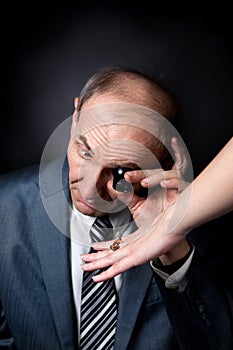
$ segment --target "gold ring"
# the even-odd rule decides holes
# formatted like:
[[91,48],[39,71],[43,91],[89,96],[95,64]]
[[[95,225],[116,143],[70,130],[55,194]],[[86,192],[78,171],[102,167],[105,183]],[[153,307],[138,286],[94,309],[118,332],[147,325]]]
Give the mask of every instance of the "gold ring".
[[115,240],[114,241],[110,246],[110,249],[114,251],[118,250],[120,248],[120,244],[123,242],[121,238],[118,238]]

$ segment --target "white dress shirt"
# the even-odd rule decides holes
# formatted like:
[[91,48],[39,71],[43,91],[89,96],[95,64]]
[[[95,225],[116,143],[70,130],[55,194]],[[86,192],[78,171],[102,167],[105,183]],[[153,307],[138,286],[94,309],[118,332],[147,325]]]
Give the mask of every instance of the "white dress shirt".
[[[83,263],[81,259],[81,255],[89,252],[91,244],[90,234],[90,230],[96,218],[94,217],[84,215],[81,213],[73,206],[73,208],[70,220],[70,227],[71,249],[71,261],[72,283],[74,299],[76,310],[77,315],[78,333],[79,334],[80,317],[81,295],[82,283],[83,271],[81,267]],[[114,229],[114,236],[108,238],[113,240],[119,236],[123,237],[131,233],[131,228],[129,224],[130,220],[129,211],[113,213],[112,212],[109,216],[110,221]],[[114,278],[117,291],[119,291],[121,284],[121,275],[119,275]]]

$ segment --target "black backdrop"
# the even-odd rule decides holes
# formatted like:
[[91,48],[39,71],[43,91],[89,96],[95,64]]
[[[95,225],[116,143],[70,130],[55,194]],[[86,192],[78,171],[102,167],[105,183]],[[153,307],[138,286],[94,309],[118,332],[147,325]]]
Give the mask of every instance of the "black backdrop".
[[73,98],[79,94],[81,86],[96,69],[107,65],[122,64],[141,69],[156,76],[173,91],[183,106],[186,120],[186,131],[184,139],[191,155],[195,174],[199,173],[227,141],[232,136],[233,124],[232,106],[233,96],[232,82],[233,74],[233,53],[232,48],[230,10],[225,6],[218,8],[212,4],[210,8],[186,8],[177,6],[172,7],[167,5],[163,8],[155,2],[153,7],[145,0],[141,6],[136,3],[126,6],[124,2],[119,1],[115,3],[100,2],[89,5],[76,3],[70,6],[62,4],[54,6],[38,3],[31,5],[9,5],[2,10],[1,91],[1,172],[39,162],[46,141],[55,128],[73,112]]

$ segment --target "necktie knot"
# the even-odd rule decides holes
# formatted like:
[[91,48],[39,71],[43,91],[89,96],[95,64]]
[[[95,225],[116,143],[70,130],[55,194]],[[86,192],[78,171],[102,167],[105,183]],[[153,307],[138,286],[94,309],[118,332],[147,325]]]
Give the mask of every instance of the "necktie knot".
[[90,231],[90,234],[91,240],[95,242],[102,241],[110,240],[112,236],[113,228],[108,215],[103,215],[105,216],[98,217],[94,222]]

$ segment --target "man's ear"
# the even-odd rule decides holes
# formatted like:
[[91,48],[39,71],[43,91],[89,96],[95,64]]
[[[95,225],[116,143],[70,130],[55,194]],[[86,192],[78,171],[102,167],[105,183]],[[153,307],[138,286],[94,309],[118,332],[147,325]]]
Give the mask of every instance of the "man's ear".
[[75,97],[74,102],[74,108],[75,108],[73,113],[72,120],[72,124],[71,131],[74,129],[77,124],[77,114],[78,116],[77,110],[79,98],[77,97]]
[[77,110],[79,98],[77,97],[75,97],[74,102],[74,107],[75,109],[73,113],[73,117],[72,122],[75,123],[77,122]]
[[76,110],[78,106],[79,97],[75,97],[74,102],[74,106]]

